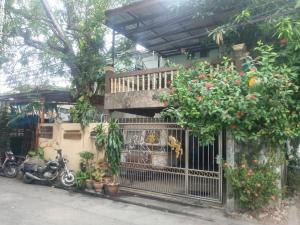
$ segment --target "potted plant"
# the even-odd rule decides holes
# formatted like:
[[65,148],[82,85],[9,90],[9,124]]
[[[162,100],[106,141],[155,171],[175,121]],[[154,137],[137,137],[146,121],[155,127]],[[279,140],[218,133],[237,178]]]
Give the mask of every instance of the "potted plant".
[[75,180],[76,188],[80,190],[84,190],[86,186],[86,181],[88,178],[88,176],[86,172],[79,170],[81,171],[77,171],[75,175]]
[[94,129],[95,135],[95,144],[98,150],[101,150],[106,146],[107,142],[107,134],[101,123],[100,125],[99,125]]
[[79,153],[81,158],[82,158],[81,167],[83,172],[86,172],[87,176],[88,176],[86,180],[86,188],[91,190],[92,188],[93,190],[93,183],[92,174],[94,170],[93,164],[94,154],[90,152],[86,151],[84,151]]
[[113,179],[111,183],[106,183],[104,186],[105,193],[109,195],[116,195],[119,191],[119,183],[117,182],[117,178],[120,170],[121,158],[121,152],[123,145],[123,137],[118,125],[116,121],[114,120],[110,120],[109,122],[107,142],[106,151],[106,159],[109,165],[109,171],[110,169],[112,176],[113,174]]
[[101,192],[103,188],[104,185],[103,178],[105,174],[105,173],[102,169],[98,168],[97,168],[92,174],[94,180],[93,185],[95,189],[96,192]]

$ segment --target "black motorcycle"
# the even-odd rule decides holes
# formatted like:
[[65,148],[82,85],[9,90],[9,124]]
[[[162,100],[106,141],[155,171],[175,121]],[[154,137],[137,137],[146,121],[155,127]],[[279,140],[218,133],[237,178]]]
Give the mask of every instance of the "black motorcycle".
[[63,157],[61,148],[55,151],[57,151],[57,153],[56,160],[49,161],[43,166],[39,166],[36,164],[29,163],[25,161],[21,169],[23,173],[23,180],[24,182],[29,184],[34,182],[35,181],[45,181],[50,183],[54,183],[56,181],[60,178],[60,182],[66,187],[70,187],[74,185],[75,183],[75,177],[74,172],[68,169],[67,164],[67,160]]
[[7,152],[4,152],[4,156],[2,157],[0,157],[0,173],[4,174],[6,177],[13,178],[17,176],[18,171],[18,167],[15,156],[14,156],[13,152],[9,151],[5,151]]

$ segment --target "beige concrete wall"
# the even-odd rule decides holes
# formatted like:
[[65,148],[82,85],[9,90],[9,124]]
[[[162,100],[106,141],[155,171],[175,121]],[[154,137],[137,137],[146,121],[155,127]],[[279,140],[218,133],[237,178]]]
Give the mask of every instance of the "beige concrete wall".
[[[40,126],[53,126],[53,139],[40,138],[39,143],[40,147],[44,149],[45,153],[45,159],[55,159],[56,153],[55,149],[62,149],[64,157],[69,160],[68,166],[69,164],[70,169],[75,170],[79,170],[80,157],[79,153],[83,151],[89,151],[94,153],[97,161],[104,160],[104,150],[98,151],[95,146],[95,142],[90,136],[90,134],[93,130],[98,124],[94,123],[91,124],[83,130],[81,128],[80,124],[76,123],[56,123],[54,124],[43,124]],[[77,140],[69,139],[64,139],[64,132],[69,130],[81,131],[81,138]],[[103,125],[107,128],[107,123]]]

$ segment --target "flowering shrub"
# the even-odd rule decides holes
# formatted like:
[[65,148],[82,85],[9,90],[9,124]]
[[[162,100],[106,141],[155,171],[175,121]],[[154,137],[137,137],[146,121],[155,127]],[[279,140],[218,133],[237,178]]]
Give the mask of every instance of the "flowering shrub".
[[271,160],[265,163],[260,163],[256,160],[252,160],[251,167],[244,158],[240,164],[234,167],[228,166],[225,162],[225,177],[227,178],[231,185],[234,193],[243,208],[254,210],[262,207],[266,205],[271,201],[277,199],[280,193],[279,189],[277,185],[276,180],[279,176],[275,171],[274,162]]
[[223,129],[229,130],[237,141],[250,141],[262,139],[266,139],[273,143],[284,143],[288,137],[293,137],[299,135],[300,125],[300,116],[299,100],[295,99],[298,88],[294,82],[297,76],[293,69],[277,63],[277,55],[270,46],[259,43],[256,49],[259,56],[256,60],[248,59],[248,69],[240,72],[233,67],[227,58],[219,68],[217,68],[205,62],[198,62],[188,69],[181,69],[172,84],[171,92],[163,94],[161,98],[168,106],[164,113],[165,115],[176,119],[181,126],[190,129],[205,142],[210,142],[214,140],[214,135]]

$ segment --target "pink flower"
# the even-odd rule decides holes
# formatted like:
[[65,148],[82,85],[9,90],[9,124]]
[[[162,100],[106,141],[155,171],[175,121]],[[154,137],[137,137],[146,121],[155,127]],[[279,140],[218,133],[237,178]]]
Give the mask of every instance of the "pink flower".
[[205,88],[208,90],[212,89],[214,85],[212,83],[208,82],[206,83],[205,84]]
[[245,74],[242,70],[239,74],[241,77],[245,76]]
[[236,85],[240,86],[239,85],[241,84],[241,80],[235,80]]
[[202,80],[206,78],[206,74],[205,73],[201,73],[200,75],[199,73],[199,78]]

